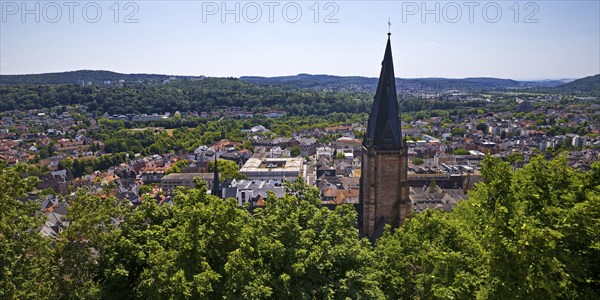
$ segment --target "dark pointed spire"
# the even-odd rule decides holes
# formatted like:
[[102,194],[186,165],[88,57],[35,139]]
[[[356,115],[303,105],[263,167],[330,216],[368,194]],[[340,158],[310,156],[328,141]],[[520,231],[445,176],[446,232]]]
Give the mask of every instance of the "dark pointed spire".
[[365,146],[373,146],[378,150],[398,150],[402,148],[402,140],[400,122],[398,115],[398,105],[394,71],[390,39],[391,33],[388,33],[388,39],[376,92],[366,131],[365,138],[363,142]]
[[213,185],[212,187],[211,194],[218,197],[221,197],[221,193],[219,177],[218,168],[217,156],[215,152],[214,171]]

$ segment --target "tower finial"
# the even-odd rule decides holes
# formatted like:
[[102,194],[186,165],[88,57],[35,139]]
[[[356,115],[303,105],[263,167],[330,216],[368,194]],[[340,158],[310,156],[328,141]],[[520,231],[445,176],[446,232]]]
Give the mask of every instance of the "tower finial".
[[388,18],[388,24],[387,22],[388,26],[388,35],[391,35],[391,18]]

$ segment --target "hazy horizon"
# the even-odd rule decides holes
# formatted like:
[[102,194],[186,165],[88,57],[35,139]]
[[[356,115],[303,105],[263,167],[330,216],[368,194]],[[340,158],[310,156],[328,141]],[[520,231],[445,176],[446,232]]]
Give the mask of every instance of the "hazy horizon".
[[[248,74],[250,75],[232,76],[213,76],[205,74],[172,74],[152,72],[119,72],[111,70],[104,70],[80,69],[78,70],[54,71],[49,72],[37,73],[7,74],[0,74],[0,76],[10,76],[33,75],[53,74],[83,71],[111,72],[119,74],[130,75],[138,74],[157,75],[184,77],[193,77],[202,76],[212,78],[230,78],[253,77],[263,77],[267,78],[276,77],[291,77],[300,75],[323,76],[350,77],[379,78],[376,76],[350,75],[324,74],[325,73],[314,74],[308,73],[286,74],[268,76],[256,75]],[[395,76],[395,78],[400,79],[412,80],[413,79],[434,79],[438,78],[445,79],[457,79],[480,78],[488,78],[503,79],[519,81],[571,81],[600,74],[591,74],[586,76],[575,78],[562,77],[552,78],[505,78],[481,75],[483,76],[455,77],[405,77]]]

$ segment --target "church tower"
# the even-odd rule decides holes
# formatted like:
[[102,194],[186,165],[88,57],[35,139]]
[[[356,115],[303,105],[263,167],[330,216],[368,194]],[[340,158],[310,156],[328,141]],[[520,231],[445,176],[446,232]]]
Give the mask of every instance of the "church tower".
[[360,204],[362,208],[362,222],[359,226],[361,233],[373,241],[382,234],[384,225],[389,224],[395,228],[399,227],[404,221],[410,217],[412,208],[409,196],[409,188],[407,178],[407,147],[402,138],[398,108],[397,96],[390,38],[391,33],[388,33],[388,39],[376,92],[366,131],[362,146],[362,159],[360,185]]

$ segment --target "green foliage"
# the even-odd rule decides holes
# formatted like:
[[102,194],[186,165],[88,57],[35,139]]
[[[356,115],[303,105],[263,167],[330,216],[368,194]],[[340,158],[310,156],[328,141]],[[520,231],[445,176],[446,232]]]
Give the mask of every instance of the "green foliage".
[[161,82],[172,77],[181,78],[180,76],[153,74],[125,74],[108,71],[94,70],[79,70],[77,71],[51,73],[16,75],[0,75],[0,81],[4,84],[68,84],[66,83],[74,84],[81,80],[96,84],[103,83],[103,81],[108,80],[115,82],[122,80],[134,82],[134,81],[147,82]]
[[549,136],[563,135],[571,133],[576,134],[583,136],[591,132],[588,126],[586,126],[580,125],[576,127],[560,126],[553,126],[546,130],[546,134]]
[[148,193],[152,193],[153,189],[153,186],[145,184],[144,185],[140,185],[138,188],[138,195],[140,196]]
[[[105,146],[104,151],[111,153],[122,151],[141,153],[145,155],[150,154],[162,154],[173,151],[174,152],[181,150],[192,151],[200,145],[207,145],[220,140],[223,132],[226,138],[232,141],[242,141],[245,136],[241,133],[241,129],[248,124],[248,120],[240,120],[208,121],[200,118],[180,119],[173,118],[163,121],[146,124],[139,122],[133,122],[113,121],[102,118],[99,120],[100,128],[94,137],[104,142]],[[169,128],[176,128],[169,131],[151,127],[144,127],[134,130],[130,129],[135,126],[147,126],[150,125],[163,125]],[[188,129],[187,125],[195,127]]]
[[186,160],[179,160],[168,169],[165,173],[166,174],[177,173],[181,173],[181,170],[189,165],[189,162]]
[[600,256],[597,237],[600,233],[600,179],[600,164],[595,163],[591,172],[581,173],[566,166],[564,158],[547,161],[540,157],[534,159],[521,170],[512,171],[509,165],[492,156],[484,160],[482,173],[484,180],[469,195],[469,200],[461,202],[451,214],[429,211],[418,214],[393,234],[388,232],[377,243],[377,250],[382,259],[378,268],[388,270],[381,279],[385,294],[393,298],[492,298],[496,299],[515,298],[598,298],[599,274],[596,267]]
[[416,157],[418,158],[413,159],[412,162],[415,165],[422,165],[424,164],[424,160],[420,158]]
[[378,269],[383,270],[380,281],[381,286],[388,299],[431,299],[436,298],[459,299],[473,298],[481,281],[478,270],[480,268],[478,255],[480,251],[476,238],[469,232],[462,229],[462,225],[459,221],[448,218],[449,214],[431,210],[415,214],[409,222],[392,234],[387,226],[386,234],[377,241],[376,256],[380,258],[376,262]]
[[[223,107],[239,107],[252,112],[262,112],[272,110],[286,111],[289,115],[325,115],[335,112],[364,112],[367,106],[365,101],[358,101],[353,93],[314,90],[292,87],[272,86],[252,84],[233,78],[208,78],[198,81],[175,81],[168,84],[144,83],[129,82],[123,85],[107,86],[98,85],[81,87],[76,85],[44,85],[38,84],[0,85],[0,111],[50,108],[59,105],[67,105],[84,104],[91,112],[114,114],[133,114],[184,111],[208,112]],[[368,95],[360,98],[369,99]]]
[[44,238],[37,232],[44,222],[43,217],[38,213],[40,205],[37,201],[22,202],[27,193],[33,190],[37,181],[34,177],[23,179],[20,174],[26,174],[26,166],[22,165],[8,169],[4,162],[0,160],[0,206],[2,213],[0,220],[0,268],[0,299],[40,299],[48,297],[52,294],[55,288],[52,278],[52,274],[55,263],[51,258],[52,251],[50,240]]
[[484,134],[487,134],[488,130],[488,126],[484,123],[479,123],[476,127],[477,130],[481,130]]
[[280,199],[269,197],[266,207],[255,212],[255,227],[260,229],[261,234],[256,235],[246,251],[240,251],[240,265],[231,265],[237,270],[239,278],[256,278],[251,284],[239,285],[247,293],[252,293],[252,286],[265,285],[264,294],[258,297],[278,298],[324,299],[339,298],[367,299],[382,298],[376,279],[377,272],[372,268],[374,259],[370,244],[364,239],[358,239],[358,233],[354,226],[356,222],[356,211],[350,206],[340,206],[333,210],[318,207],[311,202],[319,199],[310,198],[310,192],[305,191],[298,194],[303,196],[286,196]]
[[118,222],[121,210],[126,209],[126,206],[116,206],[117,202],[115,198],[102,199],[96,196],[92,196],[80,189],[74,199],[69,202],[69,212],[63,221],[69,225],[60,233],[54,251],[58,263],[56,278],[57,291],[60,297],[65,298],[88,299],[101,299],[102,285],[96,278],[105,271],[103,261],[106,255],[114,250],[114,242],[119,234]]
[[336,159],[346,159],[346,154],[345,156],[344,152],[340,151],[336,153],[335,158]]
[[356,226],[357,214],[353,206],[341,205],[332,210],[320,207],[319,190],[308,186],[301,180],[286,184],[287,195],[278,199],[270,192],[262,208],[255,208],[254,213],[238,208],[236,199],[223,200],[206,194],[206,184],[199,184],[196,189],[178,189],[172,204],[159,205],[148,199],[138,207],[90,195],[82,190],[70,202],[65,228],[54,242],[36,234],[42,223],[38,213],[39,203],[19,201],[34,185],[36,180],[21,178],[27,172],[22,165],[12,168],[0,164],[0,203],[4,210],[0,222],[0,273],[0,294],[1,298],[165,299],[258,299],[331,299],[335,298],[370,299],[384,298],[395,299],[516,299],[564,298],[595,299],[600,298],[600,243],[600,163],[594,163],[590,171],[580,172],[566,166],[566,157],[561,157],[549,161],[537,156],[521,169],[513,171],[509,164],[493,157],[485,157],[482,170],[483,181],[451,213],[429,210],[416,214],[393,233],[388,226],[375,245],[359,238]]
[[298,157],[300,155],[301,151],[300,147],[298,146],[294,146],[289,148],[291,157]]
[[455,155],[469,155],[470,153],[469,151],[463,148],[459,148],[455,150],[454,150],[452,154]]
[[[247,179],[247,176],[239,172],[240,168],[235,162],[229,160],[225,160],[219,159],[218,164],[219,177],[221,182],[228,179]],[[209,171],[213,173],[214,167],[214,162],[209,162]]]
[[65,158],[58,163],[58,169],[61,170],[67,169],[72,171],[73,169],[74,163],[73,159],[69,158]]
[[[350,206],[341,206],[333,211],[313,205],[319,199],[306,199],[316,195],[306,191],[279,199],[268,197],[266,208],[257,210],[254,215],[237,207],[235,199],[222,200],[206,194],[206,188],[202,186],[176,195],[174,205],[160,206],[151,201],[146,201],[137,210],[122,210],[123,222],[118,225],[119,231],[108,230],[102,235],[94,231],[99,240],[111,243],[111,247],[97,253],[98,285],[87,287],[89,291],[98,291],[101,298],[178,298],[205,299],[228,298],[240,299],[273,298],[382,298],[371,267],[374,257],[366,240],[359,240],[355,227],[356,213]],[[99,228],[112,227],[99,217],[83,224],[105,224]],[[99,226],[80,226],[78,230],[86,231]],[[93,271],[93,265],[83,264],[88,267]],[[111,213],[98,213],[106,217]]]
[[99,157],[89,158],[76,159],[72,160],[72,168],[70,161],[62,165],[67,168],[71,168],[72,173],[74,177],[79,177],[87,174],[91,174],[95,170],[102,171],[106,170],[113,166],[126,162],[127,158],[127,153],[116,153],[114,154],[104,155]]
[[454,127],[451,131],[452,136],[457,136],[461,137],[465,135],[466,134],[466,130],[462,128]]
[[[590,182],[589,173],[581,174],[566,166],[564,157],[549,162],[537,157],[522,169],[511,173],[507,164],[491,158],[486,159],[485,166],[488,171],[484,175],[486,183],[477,189],[472,195],[483,205],[473,208],[475,214],[481,213],[480,218],[486,219],[493,226],[476,228],[482,233],[482,240],[489,250],[490,280],[487,285],[488,293],[495,296],[516,295],[536,298],[552,296],[589,298],[597,293],[598,273],[585,266],[597,264],[598,249],[588,235],[600,233],[599,223],[591,224],[578,234],[574,234],[573,228],[583,228],[582,220],[588,220],[598,217],[598,199],[599,185],[583,187],[582,183]],[[585,212],[579,210],[582,206],[592,209]],[[513,266],[507,269],[506,265]]]
[[600,97],[600,74],[590,76],[578,79],[568,83],[559,86],[553,89],[558,91],[571,93],[578,94],[589,94],[596,97]]
[[429,193],[436,193],[440,192],[435,179],[434,179],[430,181],[429,188]]
[[511,165],[522,163],[524,158],[523,157],[522,153],[518,152],[513,152],[506,157],[506,159]]

